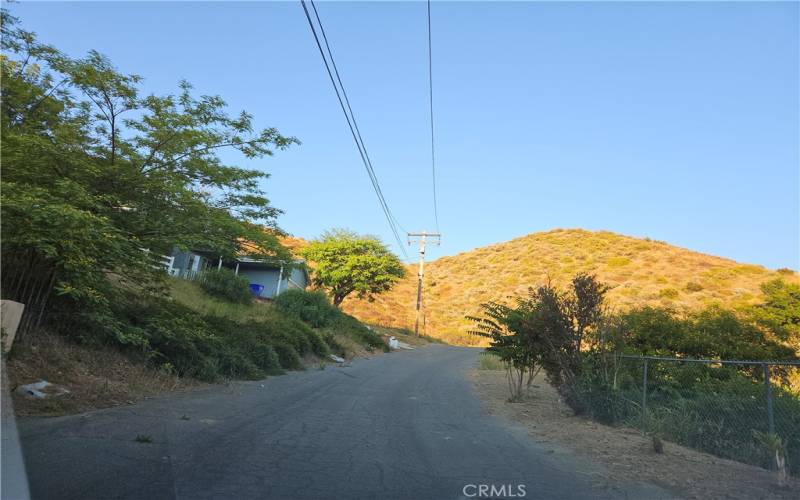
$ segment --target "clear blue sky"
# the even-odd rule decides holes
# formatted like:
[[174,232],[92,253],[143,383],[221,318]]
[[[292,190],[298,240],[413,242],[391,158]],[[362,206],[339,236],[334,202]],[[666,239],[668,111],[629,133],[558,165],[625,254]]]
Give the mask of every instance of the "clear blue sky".
[[[556,227],[584,227],[658,239],[695,250],[773,267],[799,267],[800,251],[799,3],[435,3],[433,7],[433,42],[440,214],[443,245],[428,254],[434,258]],[[26,27],[73,56],[95,48],[111,57],[121,70],[143,75],[147,92],[172,92],[181,77],[193,83],[199,93],[221,94],[235,111],[246,109],[255,115],[258,126],[274,126],[304,143],[272,158],[243,164],[261,167],[273,175],[264,185],[274,205],[286,211],[279,224],[297,236],[312,237],[335,225],[392,240],[331,88],[299,2],[282,3],[22,3],[9,6]],[[317,4],[383,190],[400,223],[409,230],[433,229],[428,130],[426,9],[424,3],[321,3]]]

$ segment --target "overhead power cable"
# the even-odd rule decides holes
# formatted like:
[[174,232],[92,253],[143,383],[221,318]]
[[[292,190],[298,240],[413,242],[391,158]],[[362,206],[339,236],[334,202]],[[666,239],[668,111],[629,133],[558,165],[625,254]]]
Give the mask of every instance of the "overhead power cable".
[[325,66],[351,133],[380,205],[399,248],[407,260],[409,258],[398,232],[398,224],[395,217],[392,213],[382,191],[364,143],[337,67],[321,20],[313,0],[309,0],[322,35],[325,47],[323,47],[305,0],[300,0],[317,46],[323,59]]
[[439,234],[438,203],[437,198],[436,175],[435,146],[434,123],[433,89],[432,66],[432,51],[431,18],[431,0],[427,0],[427,5],[428,48],[429,90],[430,118],[431,156],[433,195],[434,215],[436,230]]

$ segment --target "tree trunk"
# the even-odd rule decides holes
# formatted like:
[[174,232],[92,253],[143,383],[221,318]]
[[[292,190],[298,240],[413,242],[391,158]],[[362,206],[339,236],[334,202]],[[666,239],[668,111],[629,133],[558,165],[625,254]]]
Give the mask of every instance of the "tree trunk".
[[113,110],[112,108],[111,129],[111,136],[110,161],[111,165],[115,165],[116,151],[116,127],[115,118],[116,118],[113,114]]

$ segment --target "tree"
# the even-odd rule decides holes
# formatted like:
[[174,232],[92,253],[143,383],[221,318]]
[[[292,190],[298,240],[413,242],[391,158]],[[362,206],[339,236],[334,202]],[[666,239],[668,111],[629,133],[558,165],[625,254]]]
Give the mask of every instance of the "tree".
[[602,307],[607,287],[596,280],[595,276],[583,273],[574,277],[569,294],[561,292],[549,283],[537,288],[529,288],[527,296],[516,298],[514,307],[491,302],[482,305],[483,317],[467,316],[477,327],[469,333],[490,339],[490,347],[486,350],[495,353],[507,364],[511,400],[515,400],[522,396],[523,380],[526,376],[529,384],[540,369],[544,369],[549,380],[577,412],[581,410],[577,386],[582,364],[582,350],[585,336],[596,331],[603,317]]
[[761,284],[761,289],[764,294],[764,302],[749,309],[748,313],[757,323],[764,327],[778,339],[787,343],[800,355],[800,285],[779,279],[775,279]]
[[191,84],[181,82],[177,95],[141,96],[141,77],[122,73],[103,55],[94,51],[76,60],[37,40],[35,35],[18,27],[18,20],[2,9],[2,35],[0,129],[2,136],[2,287],[3,297],[26,303],[26,318],[42,316],[50,298],[72,310],[103,317],[114,288],[121,285],[153,292],[161,287],[164,275],[142,249],[163,254],[175,247],[200,247],[227,258],[242,252],[291,265],[291,255],[279,243],[276,219],[281,211],[272,207],[259,186],[268,174],[224,163],[217,153],[224,149],[238,150],[245,158],[263,158],[299,142],[295,138],[282,136],[274,127],[255,131],[251,114],[230,115],[219,96],[193,96]]
[[467,319],[474,323],[474,329],[468,333],[489,339],[491,345],[485,350],[495,355],[504,363],[510,395],[509,401],[514,402],[521,400],[525,390],[529,388],[542,366],[542,356],[545,351],[540,329],[536,328],[538,311],[527,298],[517,298],[515,308],[495,302],[481,304],[482,316],[467,316]]
[[374,299],[374,295],[390,290],[396,282],[405,276],[405,269],[399,258],[391,252],[378,238],[370,236],[361,236],[348,230],[335,229],[325,233],[301,251],[301,255],[312,263],[314,285],[326,290],[330,295],[334,305],[338,308],[346,297],[355,292],[359,298]]

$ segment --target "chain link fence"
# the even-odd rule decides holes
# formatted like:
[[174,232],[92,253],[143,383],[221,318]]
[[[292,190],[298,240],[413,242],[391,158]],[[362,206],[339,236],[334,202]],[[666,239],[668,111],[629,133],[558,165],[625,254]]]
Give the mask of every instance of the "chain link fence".
[[767,468],[774,468],[776,452],[763,442],[763,435],[770,434],[778,436],[783,443],[790,473],[800,477],[800,362],[723,361],[623,355],[619,356],[599,356],[586,365],[580,390],[587,410],[596,419],[606,423],[636,427],[647,434],[721,457]]

